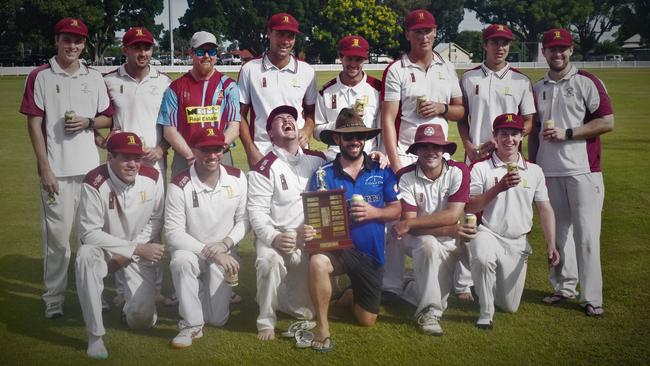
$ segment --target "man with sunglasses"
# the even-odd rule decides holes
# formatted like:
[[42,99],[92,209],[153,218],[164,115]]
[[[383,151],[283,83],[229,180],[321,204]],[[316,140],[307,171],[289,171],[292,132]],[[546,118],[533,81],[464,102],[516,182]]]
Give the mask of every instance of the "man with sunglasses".
[[[380,133],[382,129],[366,127],[362,118],[351,108],[343,108],[337,118],[335,128],[322,131],[320,137],[324,143],[340,146],[340,151],[335,160],[323,166],[324,174],[323,180],[327,189],[344,188],[346,199],[349,205],[351,222],[350,235],[355,247],[338,251],[315,254],[311,256],[309,272],[311,296],[316,312],[318,326],[312,348],[318,351],[330,351],[333,346],[328,323],[328,312],[332,290],[330,277],[348,273],[352,286],[343,292],[336,305],[350,307],[361,325],[370,326],[375,324],[380,308],[384,255],[385,223],[399,218],[400,208],[396,177],[390,168],[382,168],[363,151],[365,142],[374,138]],[[310,192],[318,189],[317,177],[314,173],[310,182]],[[364,198],[363,202],[352,201],[353,195],[360,195]],[[313,228],[307,226],[305,231],[308,235],[314,233]]]
[[194,131],[189,141],[195,161],[193,165],[174,177],[168,188],[165,209],[165,233],[172,252],[170,268],[174,285],[179,301],[179,313],[182,319],[178,325],[180,333],[169,343],[172,348],[185,348],[191,346],[194,340],[203,336],[202,329],[205,323],[216,326],[223,326],[229,318],[229,307],[232,290],[225,279],[237,275],[240,267],[236,251],[237,245],[244,237],[250,228],[246,209],[247,195],[247,180],[240,170],[222,163],[227,144],[224,134],[215,127],[206,127]]
[[[146,165],[155,167],[165,180],[166,174],[166,152],[168,145],[162,137],[162,127],[156,123],[163,95],[165,91],[171,82],[170,78],[150,64],[155,42],[152,34],[145,27],[132,27],[124,34],[122,51],[126,57],[126,62],[117,69],[103,76],[115,111],[113,118],[113,131],[131,132],[139,136],[143,143],[145,151],[142,162]],[[112,302],[119,307],[124,301],[123,271],[119,271],[115,274],[117,295]],[[162,268],[159,268],[157,278],[158,292],[162,284]],[[158,301],[172,302],[161,295],[158,295]]]
[[317,99],[316,77],[314,69],[307,63],[296,58],[292,53],[299,30],[299,23],[290,13],[278,13],[271,16],[267,23],[267,36],[269,40],[269,49],[258,58],[252,60],[243,65],[239,75],[238,84],[241,91],[241,115],[240,138],[247,155],[249,165],[253,166],[262,159],[267,152],[271,150],[272,142],[265,128],[268,117],[274,108],[284,105],[293,106],[298,112],[296,121],[299,128],[298,136],[301,147],[306,147],[314,129],[314,112]]
[[42,297],[45,304],[45,317],[52,318],[63,316],[63,306],[67,284],[67,277],[70,254],[70,235],[77,214],[80,194],[85,174],[99,165],[99,156],[94,139],[94,128],[108,128],[111,124],[113,111],[102,75],[97,71],[86,66],[80,59],[88,34],[88,29],[81,19],[65,18],[56,23],[54,30],[57,53],[47,64],[33,70],[27,78],[20,112],[26,115],[29,134],[36,159],[40,183],[41,217],[43,228],[44,271],[43,275],[46,291]]
[[164,206],[164,191],[163,178],[157,170],[142,163],[145,153],[141,139],[135,133],[123,132],[112,135],[107,142],[109,157],[108,162],[90,171],[85,177],[80,197],[79,232],[81,245],[78,250],[75,264],[77,290],[88,337],[87,356],[96,359],[105,359],[109,356],[101,337],[106,333],[103,323],[101,295],[104,287],[103,279],[109,273],[119,269],[124,272],[125,304],[123,309],[124,319],[131,329],[148,329],[156,323],[157,317],[155,301],[156,287],[155,282],[157,269],[164,253],[164,247],[161,242]]
[[[309,297],[308,276],[308,255],[302,251],[303,239],[301,227],[304,221],[303,204],[300,194],[307,188],[309,179],[313,172],[325,162],[324,154],[301,148],[299,143],[298,112],[293,106],[283,105],[272,110],[267,120],[266,129],[273,144],[270,152],[248,173],[249,187],[248,209],[251,225],[255,233],[257,288],[256,300],[259,306],[259,314],[257,319],[258,339],[263,340],[275,339],[276,309],[294,317],[305,320],[313,318],[313,308]],[[296,230],[299,234],[291,236],[291,229]]]
[[[232,144],[239,134],[240,109],[239,89],[235,81],[229,77],[217,71],[214,67],[217,56],[217,39],[211,32],[199,31],[192,36],[189,53],[192,58],[193,65],[191,70],[179,78],[173,81],[164,94],[158,118],[158,124],[163,126],[164,137],[175,151],[172,167],[172,176],[176,175],[194,161],[194,156],[187,142],[194,131],[207,127],[212,127],[224,133],[226,146]],[[231,153],[227,151],[224,155],[223,163],[227,165],[233,165]]]

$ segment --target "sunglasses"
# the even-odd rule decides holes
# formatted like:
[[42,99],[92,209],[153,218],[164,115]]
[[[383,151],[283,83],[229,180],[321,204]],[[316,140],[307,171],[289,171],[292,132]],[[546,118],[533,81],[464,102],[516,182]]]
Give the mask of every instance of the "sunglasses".
[[351,141],[355,139],[359,141],[364,141],[368,138],[366,133],[345,133],[340,135],[343,140],[347,142]]
[[210,49],[193,49],[194,53],[197,57],[204,57],[207,52],[208,56],[213,57],[217,56],[217,52],[218,52],[216,48],[212,48]]

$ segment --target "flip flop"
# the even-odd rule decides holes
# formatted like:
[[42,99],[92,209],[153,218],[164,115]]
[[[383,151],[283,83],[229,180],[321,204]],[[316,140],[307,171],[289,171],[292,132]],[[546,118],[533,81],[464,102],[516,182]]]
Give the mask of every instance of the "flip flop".
[[290,325],[287,331],[281,333],[281,336],[287,338],[292,338],[296,336],[296,332],[300,330],[310,330],[316,327],[316,322],[311,321],[307,320],[300,320],[302,321],[298,321],[291,324]]
[[333,351],[334,345],[333,341],[331,337],[327,337],[322,340],[316,340],[312,341],[311,346],[312,349],[318,352],[322,352],[324,353]]
[[583,307],[583,309],[586,315],[592,317],[602,317],[604,313],[604,309],[600,306],[594,306],[590,304],[587,304],[587,305]]
[[303,329],[299,330],[295,333],[295,338],[296,342],[295,347],[300,349],[309,348],[312,346],[312,343],[315,337],[313,333],[308,330],[301,330]]
[[574,297],[570,297],[562,295],[564,294],[558,293],[554,293],[552,294],[547,296],[542,299],[543,302],[549,305],[554,305],[564,301],[570,300],[576,298]]

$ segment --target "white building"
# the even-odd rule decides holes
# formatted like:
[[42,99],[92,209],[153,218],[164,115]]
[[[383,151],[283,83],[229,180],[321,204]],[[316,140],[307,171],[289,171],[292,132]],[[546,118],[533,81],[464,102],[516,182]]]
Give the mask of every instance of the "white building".
[[452,42],[450,47],[450,43],[440,43],[434,47],[434,51],[438,53],[444,58],[450,61],[455,64],[461,64],[472,63],[472,53],[468,52],[458,45]]

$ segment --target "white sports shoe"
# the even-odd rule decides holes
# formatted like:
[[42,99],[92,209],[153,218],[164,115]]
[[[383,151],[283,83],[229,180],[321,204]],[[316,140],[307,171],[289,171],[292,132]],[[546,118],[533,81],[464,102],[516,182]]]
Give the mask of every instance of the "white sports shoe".
[[58,318],[63,316],[63,304],[61,303],[48,303],[47,305],[46,303],[45,316],[46,318],[51,319]]
[[434,310],[432,306],[429,306],[421,311],[416,317],[417,322],[423,332],[428,335],[443,336],[443,330],[439,322],[439,317],[434,314]]
[[194,339],[201,338],[203,335],[202,330],[202,326],[197,326],[191,327],[186,321],[183,320],[179,322],[180,333],[171,341],[170,346],[173,348],[180,349],[185,348],[191,346]]

